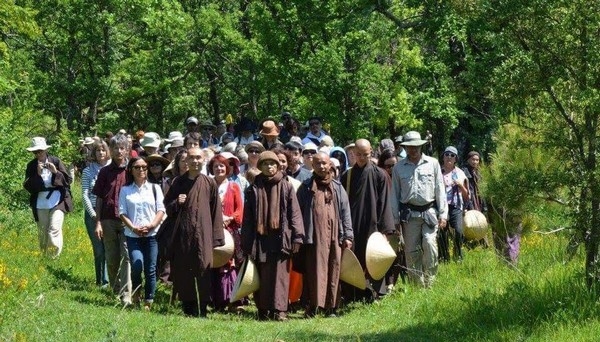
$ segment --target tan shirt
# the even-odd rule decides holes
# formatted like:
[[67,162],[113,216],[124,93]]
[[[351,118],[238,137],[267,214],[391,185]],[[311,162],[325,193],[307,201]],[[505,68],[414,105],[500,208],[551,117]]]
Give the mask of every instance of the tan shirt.
[[408,158],[401,159],[394,167],[392,171],[392,207],[395,223],[400,223],[399,212],[399,207],[400,203],[406,203],[418,206],[422,206],[435,201],[437,205],[438,218],[443,219],[447,219],[448,213],[448,208],[444,183],[440,163],[435,159],[423,154],[417,164],[412,163]]

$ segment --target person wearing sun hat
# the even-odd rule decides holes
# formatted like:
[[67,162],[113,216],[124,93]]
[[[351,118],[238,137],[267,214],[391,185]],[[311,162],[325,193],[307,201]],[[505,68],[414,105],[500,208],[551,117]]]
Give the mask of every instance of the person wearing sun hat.
[[422,148],[428,142],[422,139],[420,134],[415,131],[409,131],[403,137],[402,145],[406,151],[407,157],[399,161],[392,170],[392,210],[397,230],[401,230],[409,278],[412,282],[428,288],[433,284],[438,269],[438,258],[437,231],[446,227],[448,215],[448,206],[441,166],[437,160],[424,154]]
[[73,180],[62,161],[57,157],[49,155],[47,151],[52,145],[47,145],[45,137],[34,137],[26,150],[33,153],[34,157],[26,166],[24,187],[29,193],[29,203],[38,228],[38,240],[40,249],[44,255],[55,258],[61,254],[63,247],[63,236],[62,229],[65,213],[72,211],[73,207],[70,186]]
[[253,184],[246,193],[241,235],[241,243],[244,254],[255,262],[258,270],[261,287],[254,293],[254,297],[260,321],[269,318],[281,321],[287,320],[288,301],[290,277],[289,260],[293,254],[298,252],[304,238],[304,227],[299,206],[293,186],[288,182],[284,173],[279,170],[281,164],[276,154],[271,151],[265,151],[260,154],[257,166],[262,171],[255,179]]
[[444,151],[442,158],[443,162],[442,167],[442,173],[445,186],[446,196],[448,207],[448,227],[439,231],[438,236],[438,251],[440,260],[446,262],[450,260],[449,241],[449,228],[452,227],[454,231],[453,256],[455,261],[462,261],[463,257],[462,250],[462,246],[464,238],[463,219],[463,212],[465,205],[469,200],[468,180],[465,174],[461,169],[457,167],[458,151],[455,146],[448,146]]
[[146,132],[142,140],[141,141],[141,145],[144,150],[140,156],[143,157],[158,153],[161,142],[160,136],[155,132]]
[[279,135],[279,129],[277,125],[274,120],[270,119],[265,119],[261,124],[261,129],[259,132],[262,138],[260,141],[266,150],[271,150],[277,147],[283,147],[283,143],[278,139]]

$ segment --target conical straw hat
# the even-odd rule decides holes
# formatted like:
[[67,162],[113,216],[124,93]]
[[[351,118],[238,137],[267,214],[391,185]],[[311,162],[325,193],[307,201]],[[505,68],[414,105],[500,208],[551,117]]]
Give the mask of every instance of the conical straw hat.
[[230,302],[233,303],[245,297],[259,289],[260,283],[258,275],[258,271],[254,263],[251,259],[247,258],[242,265],[234,286]]
[[378,280],[384,277],[386,273],[393,263],[396,257],[396,253],[384,235],[379,232],[374,232],[368,239],[366,248],[365,259],[366,267],[370,275],[374,280]]
[[479,240],[485,237],[487,233],[488,227],[487,219],[484,214],[479,211],[475,210],[470,210],[465,213],[464,218],[464,235],[467,240]]
[[351,250],[347,248],[343,250],[341,260],[341,265],[340,280],[341,280],[360,289],[364,290],[366,287],[366,281],[363,270],[355,254]]
[[228,230],[224,229],[224,236],[225,244],[222,246],[213,248],[213,261],[212,268],[218,268],[223,266],[232,258],[234,251],[234,241],[232,236]]

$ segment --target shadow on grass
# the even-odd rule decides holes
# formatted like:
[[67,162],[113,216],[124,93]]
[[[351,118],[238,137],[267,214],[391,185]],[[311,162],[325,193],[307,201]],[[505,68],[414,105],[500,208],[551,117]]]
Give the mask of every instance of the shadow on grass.
[[[432,322],[422,320],[417,324],[397,329],[384,330],[379,332],[351,333],[344,335],[331,335],[317,331],[296,330],[286,333],[285,339],[322,341],[336,340],[351,341],[445,341],[524,340],[539,332],[538,329],[549,329],[545,323],[561,322],[583,322],[587,319],[599,317],[600,311],[596,306],[593,297],[581,282],[582,275],[572,275],[568,278],[539,286],[519,280],[512,283],[502,292],[485,291],[477,297],[462,299],[462,304],[453,309],[447,307],[441,308],[445,312],[432,315]],[[431,310],[423,307],[423,312],[418,313],[418,317],[426,317],[425,310]],[[391,321],[401,321],[403,317],[389,317]],[[335,317],[330,322],[335,325]]]
[[72,266],[65,268],[61,268],[54,265],[47,265],[46,268],[50,274],[54,277],[54,281],[52,283],[52,288],[59,288],[74,291],[81,291],[90,290],[91,288],[90,284],[88,280],[82,277],[75,276],[72,271]]

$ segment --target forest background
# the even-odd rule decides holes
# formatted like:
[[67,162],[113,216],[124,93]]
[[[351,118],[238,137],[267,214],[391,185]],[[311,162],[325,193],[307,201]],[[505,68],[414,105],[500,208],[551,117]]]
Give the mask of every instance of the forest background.
[[[302,120],[317,114],[331,127],[331,134],[340,144],[362,136],[377,140],[398,135],[408,130],[432,131],[436,152],[453,143],[463,154],[473,149],[482,152],[489,166],[486,170],[486,195],[501,212],[507,230],[517,221],[528,220],[532,229],[563,230],[570,239],[570,251],[585,245],[584,278],[589,289],[596,290],[600,279],[600,186],[597,163],[600,104],[600,1],[519,0],[403,1],[367,0],[295,1],[225,0],[217,1],[119,0],[0,0],[0,151],[4,162],[0,166],[0,215],[25,208],[27,201],[21,183],[25,164],[31,156],[24,150],[32,136],[46,136],[52,145],[52,152],[68,162],[74,158],[80,137],[117,129],[155,131],[162,135],[176,129],[182,130],[185,118],[191,115],[217,122],[230,113],[235,119],[277,117],[286,109]],[[535,223],[550,202],[564,219],[542,226]]]

